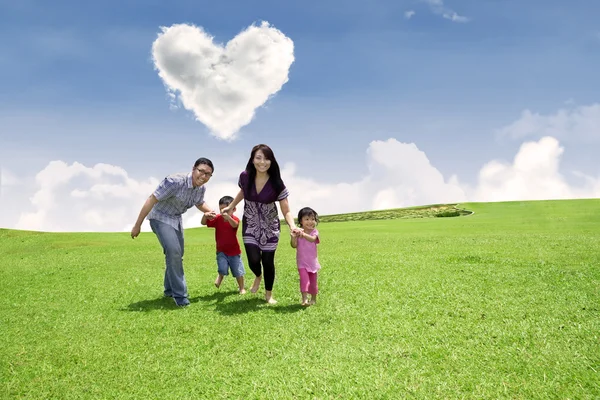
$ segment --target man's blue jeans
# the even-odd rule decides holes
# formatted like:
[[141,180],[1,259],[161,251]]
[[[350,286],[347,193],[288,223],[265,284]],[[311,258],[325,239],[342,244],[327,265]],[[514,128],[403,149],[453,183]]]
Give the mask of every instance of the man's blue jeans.
[[164,251],[166,267],[164,279],[164,295],[173,297],[178,305],[189,303],[188,295],[183,266],[184,242],[183,231],[174,229],[172,226],[157,220],[149,220],[152,231],[155,233]]

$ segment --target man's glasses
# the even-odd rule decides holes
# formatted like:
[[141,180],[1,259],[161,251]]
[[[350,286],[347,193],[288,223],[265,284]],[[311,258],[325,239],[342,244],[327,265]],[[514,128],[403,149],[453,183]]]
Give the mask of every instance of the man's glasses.
[[203,170],[199,168],[195,168],[196,171],[201,175],[205,177],[211,177],[212,175],[212,173],[205,170]]

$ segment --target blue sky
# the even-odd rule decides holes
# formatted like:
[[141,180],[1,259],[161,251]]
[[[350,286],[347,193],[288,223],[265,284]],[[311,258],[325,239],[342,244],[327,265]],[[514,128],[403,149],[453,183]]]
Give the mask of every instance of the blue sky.
[[[144,198],[165,174],[189,170],[194,160],[203,155],[215,161],[215,175],[206,188],[209,202],[236,190],[236,176],[244,167],[253,144],[268,143],[274,150],[292,192],[292,209],[310,205],[324,213],[457,201],[486,201],[546,198],[593,197],[600,196],[600,168],[595,158],[600,142],[600,83],[597,72],[600,59],[600,2],[484,0],[332,1],[318,3],[269,1],[109,1],[101,2],[0,0],[0,72],[3,80],[0,95],[0,203],[0,227],[47,230],[123,230],[133,223]],[[285,85],[256,112],[252,122],[242,127],[234,141],[216,138],[188,109],[171,107],[167,91],[153,64],[152,46],[161,28],[184,23],[203,27],[219,44],[228,42],[247,27],[265,20],[294,42],[294,58]],[[197,226],[200,216],[191,212],[186,226]],[[98,188],[110,184],[113,192],[100,195]],[[118,167],[120,172],[99,168],[97,164]]]

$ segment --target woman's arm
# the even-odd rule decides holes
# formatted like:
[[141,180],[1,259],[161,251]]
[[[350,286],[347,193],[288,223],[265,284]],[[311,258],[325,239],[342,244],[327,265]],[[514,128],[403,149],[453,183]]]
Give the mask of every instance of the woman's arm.
[[240,201],[244,199],[244,193],[242,189],[240,189],[238,193],[232,202],[226,207],[222,210],[222,214],[230,214]]
[[286,198],[279,201],[282,214],[291,231],[295,233],[301,231],[301,229],[297,228],[294,221],[289,205],[288,199]]
[[290,243],[292,248],[297,248],[297,235],[293,233],[291,233],[291,241]]

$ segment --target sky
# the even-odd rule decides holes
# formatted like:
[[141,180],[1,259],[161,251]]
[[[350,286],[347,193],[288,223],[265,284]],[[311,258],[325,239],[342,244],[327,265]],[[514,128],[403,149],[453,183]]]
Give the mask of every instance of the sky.
[[[0,0],[0,227],[25,230],[122,232],[130,230],[146,198],[167,174],[191,171],[195,159],[208,156],[216,168],[207,186],[206,201],[216,209],[220,196],[237,194],[237,180],[255,144],[268,143],[279,162],[293,212],[309,205],[321,215],[442,203],[600,197],[600,80],[597,73],[600,63],[600,2],[589,0],[395,0],[299,2],[272,1],[126,0],[97,2],[22,0]],[[192,209],[183,216],[186,228],[200,226],[201,212]]]

